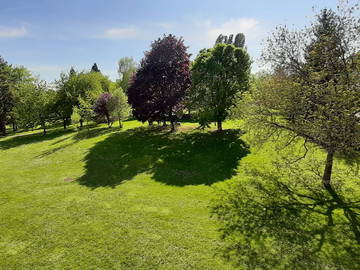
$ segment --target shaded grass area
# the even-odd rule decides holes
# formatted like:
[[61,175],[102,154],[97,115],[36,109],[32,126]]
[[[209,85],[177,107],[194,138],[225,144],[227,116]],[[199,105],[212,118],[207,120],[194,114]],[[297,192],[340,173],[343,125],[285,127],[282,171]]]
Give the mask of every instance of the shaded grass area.
[[40,132],[36,131],[36,132],[27,133],[23,134],[16,134],[12,136],[6,137],[4,139],[0,140],[0,149],[3,150],[9,149],[11,148],[34,143],[43,142],[48,140],[52,140],[56,138],[72,132],[74,131],[72,129],[68,129],[64,130],[59,128],[60,129],[51,130],[48,134],[44,136],[42,131]]
[[326,189],[322,186],[322,175],[326,154],[319,149],[310,147],[306,158],[300,159],[295,164],[296,154],[302,157],[302,142],[282,150],[272,142],[264,145],[256,153],[253,148],[252,154],[243,159],[241,163],[239,174],[229,181],[217,184],[218,194],[213,202],[212,212],[218,219],[221,232],[226,247],[221,249],[223,256],[244,269],[360,269],[360,177],[358,167],[337,159],[334,165],[332,188]]
[[[214,255],[216,246],[221,245],[214,221],[209,218],[208,202],[213,196],[210,184],[230,178],[235,174],[239,159],[249,152],[236,131],[230,131],[221,136],[215,133],[192,131],[166,134],[166,130],[161,131],[141,128],[142,124],[135,121],[129,121],[121,131],[116,127],[110,129],[100,126],[78,132],[72,131],[50,130],[47,136],[35,134],[0,139],[0,217],[0,269],[232,269],[230,265]],[[186,123],[181,125],[186,130],[194,129],[197,125]],[[67,178],[80,179],[74,182],[65,182]]]
[[113,134],[95,145],[89,152],[85,158],[86,166],[86,173],[78,180],[82,184],[90,187],[107,186],[115,186],[126,180],[130,180],[138,174],[144,172],[151,173],[154,180],[170,185],[180,186],[191,185],[207,185],[230,178],[235,174],[240,159],[248,154],[248,149],[244,142],[239,138],[240,134],[239,130],[228,130],[221,133],[213,132],[201,132],[197,131],[186,133],[172,134],[165,131],[161,132],[157,129],[137,128],[117,134]]

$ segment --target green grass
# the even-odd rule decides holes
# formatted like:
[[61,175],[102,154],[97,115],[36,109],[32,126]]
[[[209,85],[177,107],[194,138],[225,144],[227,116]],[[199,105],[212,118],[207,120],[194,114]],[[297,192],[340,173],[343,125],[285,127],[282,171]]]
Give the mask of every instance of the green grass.
[[214,194],[211,185],[236,176],[240,160],[250,152],[236,130],[229,130],[221,135],[215,132],[195,130],[196,124],[183,123],[181,127],[185,131],[172,134],[160,129],[150,129],[135,121],[127,121],[122,132],[115,128],[109,129],[101,126],[78,132],[71,130],[53,129],[46,135],[26,133],[0,139],[0,269],[231,269],[230,265],[215,255],[215,249],[221,245],[215,221],[210,218],[208,205]]

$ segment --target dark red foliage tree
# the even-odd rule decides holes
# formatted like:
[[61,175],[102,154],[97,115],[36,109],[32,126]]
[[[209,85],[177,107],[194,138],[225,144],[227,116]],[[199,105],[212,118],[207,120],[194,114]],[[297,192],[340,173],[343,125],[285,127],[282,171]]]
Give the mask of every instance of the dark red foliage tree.
[[110,110],[109,105],[113,97],[112,96],[110,93],[104,93],[99,96],[99,97],[96,101],[96,102],[93,108],[96,115],[101,117],[105,117],[108,125],[110,126],[112,122],[111,121],[110,115],[111,111]]
[[172,130],[176,129],[174,123],[178,112],[182,110],[182,106],[186,91],[190,86],[190,54],[187,53],[187,49],[182,38],[178,38],[171,34],[158,39],[151,44],[151,50],[146,53],[140,64],[139,68],[134,76],[131,84],[127,91],[129,103],[131,104],[133,110],[133,114],[139,121],[163,121],[165,125],[167,120],[171,121]]

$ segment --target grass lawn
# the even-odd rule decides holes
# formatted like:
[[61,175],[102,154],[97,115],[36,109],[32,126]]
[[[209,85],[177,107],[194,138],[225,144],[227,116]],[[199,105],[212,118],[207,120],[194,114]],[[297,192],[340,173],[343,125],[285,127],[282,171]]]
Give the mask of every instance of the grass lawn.
[[214,195],[211,184],[229,179],[236,175],[239,162],[249,151],[236,130],[230,130],[221,136],[213,132],[195,130],[196,124],[184,123],[176,134],[168,134],[166,130],[152,130],[135,121],[127,121],[123,130],[101,126],[79,132],[71,130],[53,129],[46,135],[27,133],[0,139],[0,269],[231,269],[230,265],[215,255],[215,248],[221,245],[215,223],[209,216],[209,202]]

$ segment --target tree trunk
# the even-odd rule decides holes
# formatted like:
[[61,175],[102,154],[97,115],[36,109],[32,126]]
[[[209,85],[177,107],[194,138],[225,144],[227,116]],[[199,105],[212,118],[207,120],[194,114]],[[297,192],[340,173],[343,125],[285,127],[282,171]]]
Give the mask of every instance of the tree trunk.
[[123,127],[123,126],[120,116],[118,119],[119,124],[119,128],[122,129]]
[[222,127],[222,122],[223,121],[219,120],[217,122],[217,129],[218,131],[222,131],[223,130]]
[[331,187],[331,177],[332,173],[333,161],[334,151],[332,150],[328,150],[327,155],[325,167],[323,175],[323,177],[322,181],[325,188],[327,188]]
[[0,133],[3,133],[1,134],[6,135],[6,128],[5,121],[1,119],[0,120]]
[[13,132],[16,132],[17,129],[16,124],[13,120],[12,126],[13,130]]
[[171,131],[174,132],[176,131],[176,128],[174,118],[172,112],[172,108],[169,113],[169,117],[171,125]]
[[108,127],[112,126],[110,124],[110,119],[109,114],[105,114],[105,116],[107,121]]
[[172,119],[171,122],[171,131],[174,132],[176,131],[176,128],[175,123]]
[[80,124],[80,128],[84,127],[83,126],[83,119],[81,118],[79,122]]
[[163,125],[164,127],[168,124],[166,124],[166,120],[163,120]]
[[47,133],[46,129],[46,125],[44,121],[42,124],[43,132],[44,137]]
[[67,126],[66,119],[67,118],[63,119],[63,126],[65,130]]

